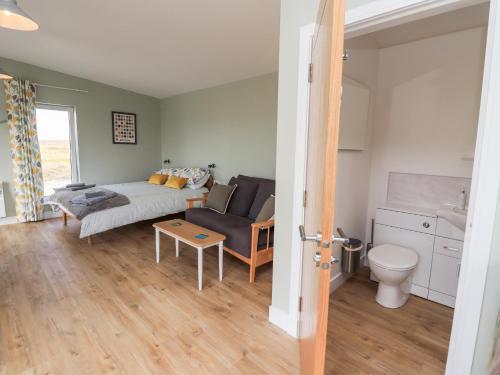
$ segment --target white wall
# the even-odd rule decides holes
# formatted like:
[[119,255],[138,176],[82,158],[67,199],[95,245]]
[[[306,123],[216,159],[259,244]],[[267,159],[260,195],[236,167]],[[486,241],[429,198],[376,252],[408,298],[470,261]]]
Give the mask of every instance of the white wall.
[[[354,151],[340,150],[338,156],[337,184],[335,218],[335,228],[341,226],[348,236],[360,239],[366,244],[366,218],[368,206],[369,184],[371,161],[371,139],[376,100],[378,65],[378,58],[379,52],[377,46],[367,41],[359,40],[355,42],[346,41],[346,47],[349,51],[350,57],[344,66],[344,75],[370,88],[370,102],[367,131],[367,140],[365,149],[361,151]],[[332,280],[341,274],[341,264],[335,264],[332,273]],[[337,244],[334,249],[334,255],[340,257],[341,249]],[[341,118],[341,127],[343,123]]]
[[[293,160],[297,120],[297,94],[300,28],[315,21],[320,1],[316,0],[309,1],[297,0],[282,0],[280,16],[280,51],[278,97],[278,111],[276,163],[276,222],[273,273],[272,307],[286,316],[289,309],[291,273],[291,260],[292,232],[297,230],[293,225],[292,218],[293,202],[294,166]],[[374,0],[346,0],[346,10],[347,10]]]
[[367,222],[374,216],[376,207],[386,201],[388,173],[392,171],[462,177],[472,177],[472,161],[462,159],[474,151],[477,126],[485,43],[485,28],[477,28],[386,48],[380,49],[377,98],[374,132],[372,142],[372,160],[369,203]]
[[276,170],[276,221],[274,251],[273,274],[272,307],[285,315],[288,314],[291,273],[291,261],[292,231],[297,230],[293,225],[292,219],[293,213],[294,154],[297,119],[297,101],[300,28],[315,21],[319,0],[306,1],[300,0],[282,0],[280,18],[280,45],[278,91]]

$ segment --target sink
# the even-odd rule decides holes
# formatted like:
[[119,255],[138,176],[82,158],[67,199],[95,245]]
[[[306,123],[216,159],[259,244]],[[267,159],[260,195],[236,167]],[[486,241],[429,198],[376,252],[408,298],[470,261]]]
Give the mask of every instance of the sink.
[[436,211],[437,216],[442,218],[446,220],[451,224],[463,231],[465,231],[466,227],[467,215],[467,210],[461,210],[456,208],[448,207],[442,207]]

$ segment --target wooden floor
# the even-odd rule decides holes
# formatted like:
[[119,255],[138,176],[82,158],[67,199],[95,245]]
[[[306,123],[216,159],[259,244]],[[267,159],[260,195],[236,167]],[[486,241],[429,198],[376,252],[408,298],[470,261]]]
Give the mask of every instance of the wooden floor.
[[368,279],[368,269],[363,269],[358,276],[350,279],[332,294],[330,304],[326,367],[326,374],[344,375],[363,374],[393,374],[412,375],[443,374],[445,365],[453,315],[453,309],[411,295],[408,303],[400,309],[386,309],[376,303],[375,298],[377,284]]
[[132,225],[95,237],[93,247],[78,239],[79,225],[71,219],[66,229],[60,220],[51,220],[42,223],[0,226],[0,374],[105,374],[109,373],[132,374],[299,374],[298,343],[268,322],[268,307],[271,301],[271,266],[262,266],[257,273],[257,281],[253,286],[248,284],[248,266],[225,254],[224,282],[218,282],[217,249],[208,249],[205,258],[203,292],[197,290],[197,259],[194,250],[182,245],[180,258],[175,258],[173,240],[161,236],[162,258],[159,265],[155,264],[154,245],[154,232],[150,222]]
[[[271,283],[272,269],[270,265],[259,268],[257,281],[253,286],[248,284],[248,266],[225,254],[224,282],[218,282],[216,248],[208,249],[205,258],[203,292],[197,290],[197,259],[194,250],[181,244],[181,257],[176,260],[173,240],[162,235],[162,259],[158,266],[154,259],[154,232],[149,222],[129,226],[97,236],[92,247],[78,238],[79,226],[73,219],[65,229],[59,219],[41,223],[5,226],[0,226],[0,374],[219,374],[299,374],[298,343],[268,322],[268,306],[271,300]],[[403,308],[394,310],[384,308],[375,303],[376,284],[368,280],[368,274],[365,270],[335,291],[331,298],[326,367],[326,374],[443,374],[454,310],[413,296]]]

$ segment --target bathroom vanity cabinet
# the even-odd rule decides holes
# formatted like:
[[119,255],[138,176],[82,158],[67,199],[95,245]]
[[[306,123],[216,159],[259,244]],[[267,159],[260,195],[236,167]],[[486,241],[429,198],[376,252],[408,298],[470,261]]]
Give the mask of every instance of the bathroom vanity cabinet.
[[385,207],[377,208],[374,232],[374,245],[392,244],[410,248],[417,252],[419,256],[419,262],[412,276],[411,293],[418,296],[449,306],[454,307],[463,247],[464,232],[429,211],[423,210],[413,210]]

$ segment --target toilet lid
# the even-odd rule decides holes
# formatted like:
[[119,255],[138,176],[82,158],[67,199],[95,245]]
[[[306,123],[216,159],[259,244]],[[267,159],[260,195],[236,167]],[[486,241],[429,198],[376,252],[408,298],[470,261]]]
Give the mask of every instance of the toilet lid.
[[383,268],[392,269],[410,269],[415,267],[418,262],[418,256],[416,252],[410,249],[399,246],[388,244],[373,247],[368,253],[368,257],[369,261]]

